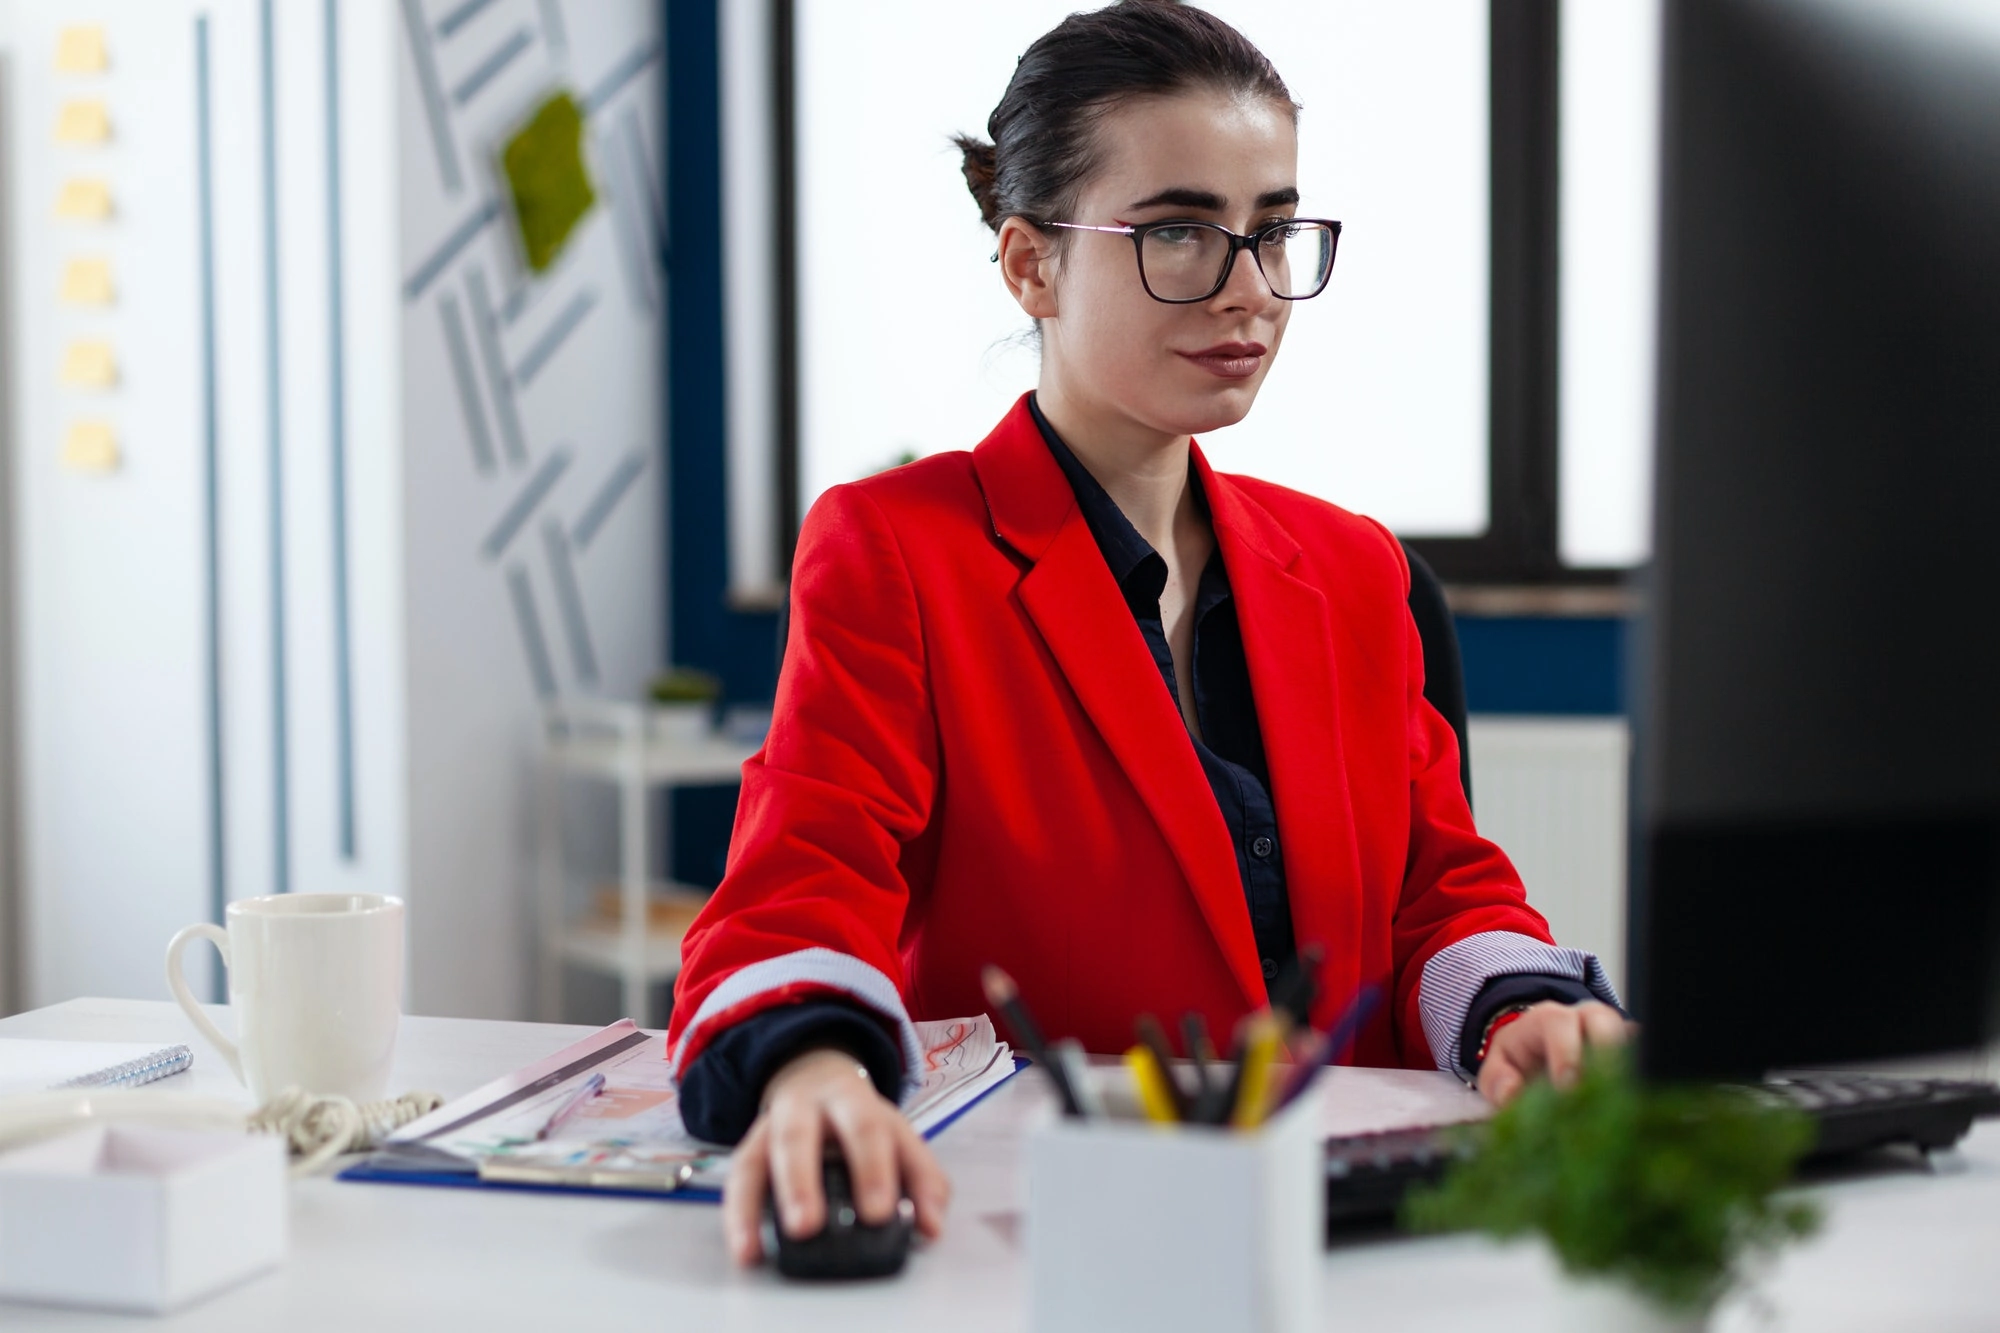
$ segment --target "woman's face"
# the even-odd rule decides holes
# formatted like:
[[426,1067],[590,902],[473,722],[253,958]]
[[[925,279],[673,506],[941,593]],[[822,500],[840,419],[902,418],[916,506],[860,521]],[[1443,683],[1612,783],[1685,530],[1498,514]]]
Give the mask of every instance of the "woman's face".
[[[1046,253],[1051,236],[1063,236],[1058,257],[1039,266],[1045,282],[1019,290],[1024,307],[1043,321],[1043,388],[1058,390],[1074,410],[1110,425],[1114,419],[1173,436],[1202,433],[1235,423],[1247,414],[1277,352],[1293,304],[1275,297],[1248,251],[1238,251],[1227,281],[1210,299],[1192,304],[1166,304],[1150,297],[1142,284],[1131,238],[1092,231],[1042,233],[1039,248]],[[1101,165],[1083,188],[1074,216],[1050,220],[1118,227],[1178,218],[1214,222],[1240,234],[1296,212],[1296,134],[1290,108],[1263,98],[1202,91],[1126,102],[1107,113],[1098,128]]]

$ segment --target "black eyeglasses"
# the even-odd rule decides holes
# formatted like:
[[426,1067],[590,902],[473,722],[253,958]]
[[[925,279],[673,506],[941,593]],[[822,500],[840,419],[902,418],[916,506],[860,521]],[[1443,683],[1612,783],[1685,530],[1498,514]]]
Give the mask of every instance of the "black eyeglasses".
[[1273,221],[1244,236],[1212,222],[1169,220],[1130,226],[1104,226],[1050,222],[1051,227],[1129,236],[1135,245],[1142,284],[1153,300],[1174,304],[1200,303],[1211,298],[1227,283],[1238,251],[1249,250],[1274,296],[1295,301],[1318,296],[1328,283],[1341,229],[1340,221],[1292,218]]

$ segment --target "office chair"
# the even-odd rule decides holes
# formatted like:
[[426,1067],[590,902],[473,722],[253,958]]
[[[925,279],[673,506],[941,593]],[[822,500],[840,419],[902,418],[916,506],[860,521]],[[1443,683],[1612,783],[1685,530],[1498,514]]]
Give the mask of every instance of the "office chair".
[[[1438,578],[1423,558],[1405,544],[1411,575],[1409,605],[1420,636],[1424,659],[1425,679],[1424,696],[1453,729],[1459,745],[1461,784],[1470,807],[1472,792],[1467,723],[1467,710],[1461,654],[1453,620]],[[789,596],[778,607],[775,630],[776,666],[781,672],[789,627]]]
[[1420,555],[1405,543],[1404,548],[1410,566],[1411,580],[1408,602],[1422,643],[1425,677],[1424,696],[1455,731],[1459,749],[1461,782],[1469,807],[1473,799],[1467,728],[1467,709],[1461,652],[1452,616],[1437,576]]

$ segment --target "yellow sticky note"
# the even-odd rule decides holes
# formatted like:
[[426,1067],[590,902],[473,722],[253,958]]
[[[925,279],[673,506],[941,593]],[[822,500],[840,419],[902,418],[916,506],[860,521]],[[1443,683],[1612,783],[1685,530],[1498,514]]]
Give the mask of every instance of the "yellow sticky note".
[[102,258],[76,258],[68,261],[65,267],[60,292],[60,301],[72,305],[111,305],[115,299],[110,261]]
[[61,460],[64,466],[75,470],[105,472],[117,469],[122,461],[116,434],[110,423],[102,421],[79,421],[72,424],[65,441]]
[[57,72],[69,74],[83,74],[104,72],[108,65],[103,29],[96,25],[81,25],[63,28],[59,34],[55,63]]
[[94,99],[84,99],[65,102],[59,112],[55,132],[56,142],[70,144],[97,144],[105,142],[110,138],[110,121],[105,102]]
[[80,221],[105,221],[112,213],[111,191],[106,181],[94,178],[72,178],[62,185],[56,205],[56,214],[59,218]]
[[117,383],[116,357],[111,343],[99,340],[76,340],[67,345],[60,374],[61,383],[67,387],[108,388]]

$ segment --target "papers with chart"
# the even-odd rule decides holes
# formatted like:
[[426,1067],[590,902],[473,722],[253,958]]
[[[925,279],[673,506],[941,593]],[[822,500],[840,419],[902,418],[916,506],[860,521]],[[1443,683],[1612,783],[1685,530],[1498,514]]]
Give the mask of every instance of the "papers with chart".
[[[717,1190],[727,1177],[728,1150],[691,1138],[681,1120],[676,1092],[668,1075],[663,1036],[643,1032],[627,1019],[539,1062],[458,1099],[400,1131],[356,1173],[361,1178],[474,1174],[487,1182],[663,1192]],[[917,1024],[925,1061],[917,1086],[904,1100],[904,1114],[927,1136],[1015,1072],[1012,1051],[983,1016]],[[541,1133],[552,1118],[596,1072],[605,1075],[603,1089],[576,1107],[546,1138]]]

